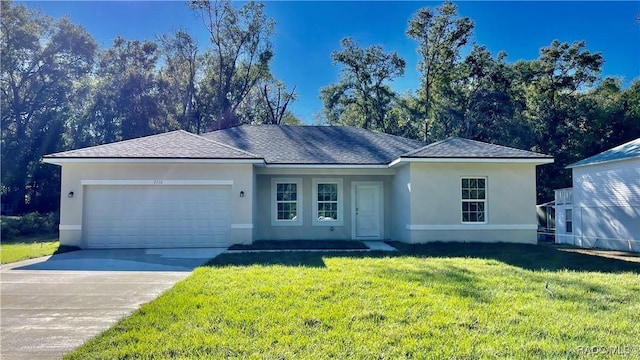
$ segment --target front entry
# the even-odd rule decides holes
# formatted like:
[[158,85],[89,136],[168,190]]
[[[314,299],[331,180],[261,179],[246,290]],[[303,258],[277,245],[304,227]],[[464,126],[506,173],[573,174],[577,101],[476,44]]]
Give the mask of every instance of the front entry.
[[353,236],[357,239],[381,239],[383,236],[383,189],[382,182],[352,182],[352,196],[354,200],[352,203],[353,225]]

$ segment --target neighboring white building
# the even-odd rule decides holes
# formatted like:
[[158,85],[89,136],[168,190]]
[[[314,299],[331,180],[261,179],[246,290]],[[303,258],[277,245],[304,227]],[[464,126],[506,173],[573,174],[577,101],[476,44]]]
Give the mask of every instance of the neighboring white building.
[[[565,189],[556,191],[556,232],[556,243],[569,243],[583,247],[593,247],[640,252],[640,138],[629,142],[570,165],[573,173],[573,200],[571,205],[566,198],[570,190]],[[558,196],[565,198],[563,206],[558,203]]]
[[573,188],[567,188],[565,189],[561,189],[555,190],[555,225],[556,243],[570,244],[574,245],[573,228]]

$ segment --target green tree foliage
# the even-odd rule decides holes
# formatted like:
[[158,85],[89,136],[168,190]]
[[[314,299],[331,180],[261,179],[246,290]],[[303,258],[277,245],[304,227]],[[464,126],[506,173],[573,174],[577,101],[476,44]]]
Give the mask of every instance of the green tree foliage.
[[622,80],[617,78],[605,78],[595,87],[581,94],[576,105],[576,121],[569,130],[575,133],[571,155],[571,161],[595,154],[631,140],[640,137],[640,79],[636,79],[626,90],[622,89]]
[[533,131],[534,141],[533,149],[544,153],[553,154],[555,163],[539,168],[539,181],[543,186],[539,195],[542,198],[552,198],[552,189],[570,186],[570,170],[565,169],[566,165],[583,157],[576,149],[584,139],[580,135],[584,117],[580,113],[580,102],[583,96],[583,90],[593,85],[598,78],[604,60],[600,53],[593,54],[586,49],[584,42],[564,43],[554,40],[549,46],[541,49],[539,58],[527,64],[515,64],[521,71],[520,85],[525,88],[526,108],[523,113],[529,121]]
[[514,76],[513,69],[505,61],[506,53],[502,52],[494,59],[486,47],[475,45],[463,61],[455,66],[449,85],[443,93],[443,97],[446,101],[436,113],[438,121],[434,122],[432,133],[435,138],[439,139],[451,136],[456,136],[520,147],[525,147],[530,144],[522,142],[526,136],[528,129],[518,114],[522,112],[522,104],[518,102],[518,97],[512,80]]
[[251,120],[242,118],[237,110],[256,87],[260,81],[271,77],[269,65],[273,57],[271,41],[275,25],[274,21],[267,18],[264,12],[264,4],[250,1],[240,6],[228,0],[198,0],[190,2],[190,7],[200,14],[209,33],[212,47],[205,54],[206,71],[201,83],[202,99],[212,99],[201,105],[202,115],[207,127],[217,129],[231,127]]
[[385,53],[381,46],[376,45],[363,49],[352,39],[348,37],[341,41],[342,50],[332,52],[333,63],[342,65],[338,83],[329,85],[321,90],[321,98],[324,103],[324,112],[329,124],[340,124],[358,126],[367,129],[374,129],[386,132],[396,132],[397,123],[392,121],[389,112],[395,101],[396,95],[387,84],[396,77],[404,75],[405,61],[395,52]]
[[[127,40],[117,36],[110,47],[101,50],[87,32],[65,18],[54,20],[23,4],[0,1],[0,100],[2,181],[2,204],[17,213],[56,211],[59,199],[59,169],[41,162],[43,154],[179,129],[197,132],[243,124],[298,124],[302,122],[289,111],[288,104],[296,99],[295,87],[290,89],[271,75],[273,21],[264,15],[264,4],[221,1],[190,1],[190,7],[202,16],[212,42],[203,48],[183,29],[153,41]],[[589,51],[584,42],[566,43],[555,41],[541,50],[538,59],[508,64],[505,52],[493,56],[485,46],[472,44],[473,20],[458,15],[456,6],[448,1],[437,7],[420,9],[411,19],[405,34],[417,42],[421,88],[396,95],[389,84],[404,73],[405,62],[396,52],[386,52],[379,46],[361,47],[350,38],[343,39],[341,49],[332,53],[333,62],[341,67],[338,81],[322,89],[323,115],[329,124],[354,125],[416,139],[438,140],[454,135],[547,153],[555,157],[555,163],[538,168],[539,202],[551,200],[555,188],[570,186],[570,172],[565,169],[566,165],[640,136],[640,78],[625,88],[620,78],[600,78],[603,56]]]
[[2,183],[2,201],[14,211],[22,212],[30,208],[52,210],[56,208],[58,194],[57,173],[44,168],[40,160],[44,154],[60,150],[65,147],[64,134],[67,120],[74,102],[75,84],[83,80],[93,66],[97,45],[89,34],[65,18],[54,20],[28,7],[1,1],[1,28],[0,39],[1,71]]
[[447,88],[454,74],[454,70],[462,49],[469,41],[473,32],[474,24],[472,20],[466,17],[460,17],[457,13],[457,6],[448,0],[434,10],[428,7],[420,9],[409,22],[406,34],[418,43],[417,53],[420,57],[417,68],[421,75],[421,88],[419,92],[422,114],[421,118],[424,123],[423,139],[426,141],[434,139],[430,129],[434,123],[433,104],[440,92]]
[[198,73],[202,68],[202,58],[199,54],[199,47],[195,39],[187,31],[180,29],[169,35],[164,34],[160,36],[159,40],[162,45],[163,60],[164,64],[160,70],[160,95],[165,106],[165,111],[168,117],[169,124],[194,133],[201,133],[201,115],[198,107],[202,102],[199,98],[200,93],[197,88]]
[[[420,88],[401,95],[395,94],[387,87],[383,87],[387,93],[374,91],[363,78],[370,80],[367,65],[378,63],[366,61],[365,51],[348,39],[340,52],[334,52],[332,60],[343,65],[340,81],[320,90],[324,105],[323,116],[328,124],[345,124],[371,128],[412,138],[433,141],[452,136],[458,136],[546,153],[554,156],[556,162],[538,169],[538,201],[553,199],[553,189],[571,186],[570,171],[564,168],[569,164],[640,136],[640,80],[634,80],[627,89],[623,89],[621,79],[600,79],[600,72],[604,60],[601,54],[590,52],[583,41],[566,43],[555,40],[549,46],[542,48],[538,59],[511,64],[506,61],[507,54],[503,51],[494,56],[485,46],[472,44],[473,20],[458,15],[456,6],[447,1],[434,9],[428,7],[420,9],[410,20],[406,34],[418,43]],[[385,122],[376,122],[379,112],[371,104],[376,101],[383,105]],[[372,100],[378,94],[384,95]]]
[[95,89],[91,99],[92,103],[84,117],[79,133],[90,136],[92,140],[88,142],[105,143],[148,135],[159,132],[170,130],[171,126],[167,122],[167,117],[160,104],[159,99],[160,80],[156,70],[156,66],[159,56],[158,44],[151,41],[129,41],[116,36],[111,47],[107,49],[100,54],[98,66],[94,79],[95,83]]
[[273,55],[270,42],[275,23],[264,15],[264,4],[248,3],[241,5],[224,0],[215,2],[199,1],[190,4],[192,8],[202,14],[211,36],[211,46],[201,49],[192,36],[183,30],[160,36],[157,41],[116,38],[108,48],[100,50],[91,35],[65,18],[57,20],[45,16],[30,6],[1,1],[1,50],[2,204],[15,213],[56,211],[59,203],[59,168],[40,162],[43,154],[122,140],[177,129],[199,132],[244,123],[266,123],[295,124],[301,122],[286,107],[297,96],[271,75],[269,65]]

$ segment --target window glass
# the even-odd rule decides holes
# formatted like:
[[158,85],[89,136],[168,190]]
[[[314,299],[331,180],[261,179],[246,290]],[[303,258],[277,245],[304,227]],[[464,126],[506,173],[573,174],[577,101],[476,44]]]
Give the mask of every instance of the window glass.
[[277,216],[277,220],[296,220],[298,212],[297,209],[297,183],[278,183],[276,187],[276,196]]
[[572,209],[566,209],[565,213],[566,217],[565,223],[566,225],[566,233],[572,233]]
[[338,220],[338,184],[334,183],[317,183],[317,219],[322,221],[331,220]]
[[462,222],[486,222],[486,178],[461,178],[461,185],[462,211]]

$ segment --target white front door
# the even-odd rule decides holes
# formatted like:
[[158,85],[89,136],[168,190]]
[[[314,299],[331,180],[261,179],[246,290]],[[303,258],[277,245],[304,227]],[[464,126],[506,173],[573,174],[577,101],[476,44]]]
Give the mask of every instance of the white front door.
[[382,183],[378,182],[354,182],[352,190],[354,200],[353,204],[354,220],[354,237],[358,239],[381,239],[383,226],[382,199]]

